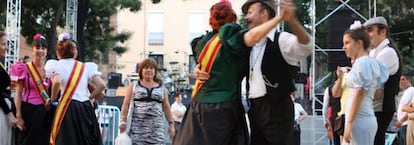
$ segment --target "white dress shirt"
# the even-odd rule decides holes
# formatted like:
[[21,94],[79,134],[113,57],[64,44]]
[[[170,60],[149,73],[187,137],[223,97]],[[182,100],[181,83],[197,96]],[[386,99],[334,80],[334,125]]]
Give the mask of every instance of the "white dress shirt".
[[[266,88],[265,83],[263,79],[261,69],[262,61],[264,53],[266,47],[267,39],[268,37],[271,41],[275,41],[274,36],[276,29],[274,28],[263,38],[257,43],[253,47],[251,51],[250,57],[250,61],[249,68],[250,66],[249,87],[250,85],[249,94],[249,98],[256,98],[264,96],[266,93]],[[312,39],[308,33],[309,41],[307,44],[303,44],[299,43],[296,36],[290,33],[284,32],[280,32],[278,42],[283,57],[286,62],[291,65],[298,66],[299,61],[304,58],[308,56],[312,51]],[[273,66],[266,66],[269,67],[275,67]]]
[[181,117],[177,116],[173,113],[172,114],[173,120],[177,122],[182,122],[184,115],[186,111],[186,106],[181,103],[174,102],[171,106],[171,112],[178,111],[181,115],[182,113]]
[[399,65],[399,61],[397,53],[394,49],[388,46],[388,44],[391,42],[387,39],[384,39],[377,47],[372,49],[369,53],[369,56],[375,58],[384,64],[388,68],[389,74],[389,75],[393,75],[396,73],[397,73]]
[[[397,116],[398,120],[401,120],[407,113],[408,112],[403,112],[402,110],[402,106],[404,105],[408,105],[412,99],[414,95],[414,87],[411,86],[406,89],[405,89],[401,98],[401,99],[398,104],[400,105],[398,105]],[[409,120],[407,120],[403,122],[402,125],[407,125]]]

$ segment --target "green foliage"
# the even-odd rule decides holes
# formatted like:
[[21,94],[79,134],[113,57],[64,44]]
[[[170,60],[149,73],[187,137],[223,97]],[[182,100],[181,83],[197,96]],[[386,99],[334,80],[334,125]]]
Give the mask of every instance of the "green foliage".
[[[78,16],[78,27],[81,26],[78,30],[78,41],[81,52],[85,60],[92,61],[99,59],[101,54],[108,54],[108,51],[115,51],[120,55],[126,51],[127,47],[122,47],[115,45],[119,42],[124,43],[132,34],[128,32],[115,33],[113,27],[109,25],[109,18],[116,13],[118,9],[125,9],[134,12],[141,10],[142,0],[83,0],[79,1]],[[32,40],[32,36],[37,33],[45,35],[49,45],[48,54],[54,54],[57,36],[56,28],[59,27],[64,28],[65,24],[66,0],[35,0],[23,0],[21,8],[21,36],[28,38],[26,43],[30,44]],[[4,30],[6,18],[6,10],[7,0],[0,0],[0,30]],[[151,0],[151,2],[155,4],[160,2],[162,0]],[[53,59],[53,55],[48,57]]]
[[414,44],[414,0],[397,0],[399,1],[391,0],[383,0],[378,2],[377,6],[379,11],[377,12],[379,16],[384,16],[388,21],[390,28],[391,33],[391,37],[396,43],[403,57],[403,69],[405,73],[413,73],[414,59],[414,50],[413,52]]

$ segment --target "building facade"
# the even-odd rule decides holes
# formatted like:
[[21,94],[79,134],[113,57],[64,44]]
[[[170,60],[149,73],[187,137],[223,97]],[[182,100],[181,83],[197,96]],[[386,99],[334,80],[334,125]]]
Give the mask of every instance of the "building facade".
[[[148,57],[153,58],[158,62],[159,68],[161,68],[166,72],[161,74],[161,77],[165,83],[177,81],[184,81],[188,84],[188,76],[192,75],[192,70],[195,65],[190,45],[192,39],[203,34],[208,30],[212,30],[209,24],[209,10],[212,5],[220,0],[163,0],[157,4],[153,4],[148,0],[142,0],[143,3],[140,11],[136,12],[131,12],[127,10],[122,10],[118,12],[116,20],[117,30],[119,32],[125,31],[132,32],[131,38],[123,44],[129,48],[127,52],[121,55],[117,60],[118,72],[125,76],[128,74],[134,73],[137,63]],[[241,13],[241,6],[246,0],[229,0],[240,19]]]

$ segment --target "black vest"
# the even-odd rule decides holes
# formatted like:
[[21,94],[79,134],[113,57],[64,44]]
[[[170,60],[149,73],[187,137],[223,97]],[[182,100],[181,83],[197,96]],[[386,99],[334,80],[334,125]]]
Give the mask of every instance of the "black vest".
[[388,44],[388,46],[394,49],[398,56],[399,64],[398,70],[396,74],[389,76],[389,77],[384,86],[384,90],[383,107],[382,112],[395,112],[395,99],[394,101],[395,95],[397,95],[399,91],[399,83],[402,72],[402,61],[401,56],[399,52],[392,44]]
[[[280,32],[276,32],[274,38],[274,42],[267,38],[267,42],[264,53],[262,61],[261,69],[263,78],[266,83],[266,88],[267,94],[286,94],[295,91],[294,79],[299,70],[297,66],[293,66],[287,63],[283,57],[280,50],[278,42]],[[248,80],[247,82],[249,87]],[[280,96],[282,95],[275,95]],[[247,72],[250,73],[250,71]]]

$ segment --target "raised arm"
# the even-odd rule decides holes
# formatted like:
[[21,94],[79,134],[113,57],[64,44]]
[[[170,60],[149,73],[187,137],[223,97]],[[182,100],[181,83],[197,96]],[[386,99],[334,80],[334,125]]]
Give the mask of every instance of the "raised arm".
[[282,21],[282,14],[278,16],[277,16],[266,22],[258,26],[251,29],[247,32],[244,35],[244,43],[247,45],[245,46],[251,47],[255,45],[258,42],[265,36],[266,36],[268,32],[272,29],[278,24]]

